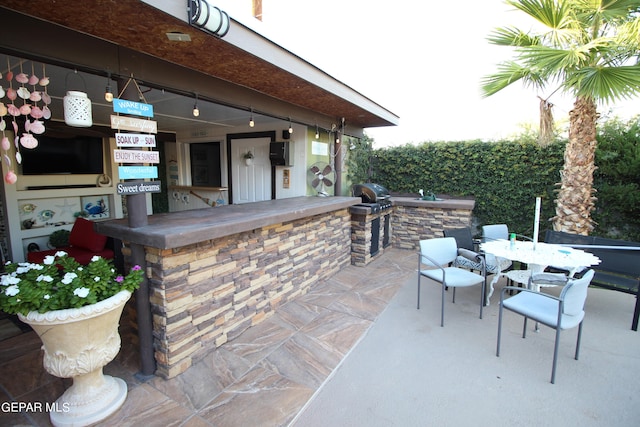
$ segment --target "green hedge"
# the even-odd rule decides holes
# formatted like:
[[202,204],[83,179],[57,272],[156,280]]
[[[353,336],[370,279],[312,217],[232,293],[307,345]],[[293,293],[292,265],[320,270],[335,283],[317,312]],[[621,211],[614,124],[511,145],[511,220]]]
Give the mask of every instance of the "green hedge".
[[597,234],[605,237],[618,238],[640,242],[640,116],[626,122],[618,120],[608,120],[600,126],[596,154],[596,164],[598,168],[594,174],[594,186],[597,190],[596,195],[598,199],[593,217],[597,224]]
[[[559,172],[563,163],[564,143],[557,142],[544,149],[532,142],[506,142],[488,143],[479,141],[426,143],[418,146],[407,146],[377,150],[374,152],[372,181],[380,183],[392,192],[417,194],[419,189],[458,197],[473,196],[476,201],[474,212],[477,224],[506,223],[509,229],[521,234],[532,235],[536,195],[542,197],[542,209],[541,218],[551,218],[554,214],[554,184],[559,181]],[[545,230],[545,225],[541,223],[541,230]]]

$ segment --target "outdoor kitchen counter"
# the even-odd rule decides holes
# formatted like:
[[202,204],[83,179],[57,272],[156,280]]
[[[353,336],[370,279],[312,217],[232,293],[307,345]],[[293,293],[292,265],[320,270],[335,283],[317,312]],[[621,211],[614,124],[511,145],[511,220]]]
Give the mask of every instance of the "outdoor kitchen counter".
[[148,216],[148,225],[134,229],[129,228],[127,218],[96,223],[97,232],[120,240],[160,249],[171,249],[244,232],[279,223],[286,222],[344,209],[361,202],[361,198],[347,197],[326,197],[308,196],[241,204],[227,205],[214,208],[206,208],[179,212],[156,214]]
[[413,197],[395,197],[391,196],[391,201],[394,206],[406,206],[426,208],[449,209],[454,209],[473,210],[475,203],[475,199],[445,199],[434,201],[429,201],[423,200]]
[[393,208],[392,220],[393,230],[393,247],[410,250],[419,250],[419,241],[443,236],[444,229],[449,229],[470,227],[472,223],[472,216],[475,203],[475,199],[453,199],[443,198],[442,200],[432,201],[421,200],[414,196],[400,197],[391,197]]
[[247,329],[264,321],[289,300],[304,294],[348,265],[351,259],[351,217],[349,207],[360,202],[361,198],[345,197],[315,197],[292,198],[150,215],[147,225],[131,229],[126,218],[96,223],[97,232],[122,240],[125,265],[132,264],[133,255],[140,256],[139,246],[143,246],[149,289],[149,303],[152,320],[152,350],[158,375],[168,379],[180,374],[215,348],[240,336]]

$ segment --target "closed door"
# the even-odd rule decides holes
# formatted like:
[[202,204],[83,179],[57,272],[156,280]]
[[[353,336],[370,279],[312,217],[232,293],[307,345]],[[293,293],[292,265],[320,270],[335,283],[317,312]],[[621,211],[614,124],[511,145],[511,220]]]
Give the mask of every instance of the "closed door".
[[[271,165],[269,157],[269,148],[270,138],[251,138],[249,139],[234,139],[232,144],[231,153],[232,182],[233,190],[233,203],[237,204],[254,202],[267,200],[271,200]],[[249,150],[253,154],[253,158],[248,165],[243,157]]]

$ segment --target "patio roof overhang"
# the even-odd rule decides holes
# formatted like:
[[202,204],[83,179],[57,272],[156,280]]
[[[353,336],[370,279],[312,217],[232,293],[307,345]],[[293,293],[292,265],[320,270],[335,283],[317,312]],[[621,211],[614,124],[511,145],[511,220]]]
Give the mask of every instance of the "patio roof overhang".
[[[15,0],[4,0],[0,9],[4,24],[0,28],[0,50],[9,55],[44,61],[104,76],[108,73],[125,77],[132,76],[149,87],[165,89],[180,95],[193,106],[192,96],[197,93],[200,99],[236,109],[233,119],[239,124],[247,124],[251,109],[258,114],[326,128],[344,118],[347,125],[345,133],[360,136],[364,128],[398,125],[398,119],[396,115],[292,53],[232,18],[230,32],[223,38],[218,38],[188,24],[187,2],[145,1],[130,0],[81,2],[63,1],[26,2]],[[166,33],[180,33],[188,35],[191,42],[170,41]],[[172,126],[159,123],[159,128],[168,131]],[[234,126],[230,118],[223,126]],[[185,111],[191,108],[180,106]]]

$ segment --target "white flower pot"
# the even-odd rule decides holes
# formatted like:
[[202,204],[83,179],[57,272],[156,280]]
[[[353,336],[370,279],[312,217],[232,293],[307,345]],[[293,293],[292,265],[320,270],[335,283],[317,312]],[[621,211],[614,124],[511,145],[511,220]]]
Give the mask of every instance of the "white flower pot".
[[52,311],[44,313],[31,312],[26,315],[18,315],[21,320],[31,326],[43,342],[44,356],[43,365],[50,374],[63,378],[73,378],[73,385],[58,398],[53,406],[55,411],[50,412],[50,420],[54,426],[86,426],[105,419],[121,407],[127,397],[127,385],[123,380],[103,374],[102,368],[115,358],[120,349],[121,341],[118,330],[119,320],[125,304],[131,296],[130,291],[122,291],[117,294],[95,304],[78,308]]

